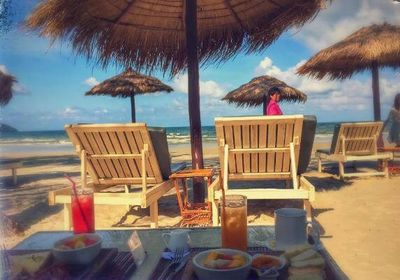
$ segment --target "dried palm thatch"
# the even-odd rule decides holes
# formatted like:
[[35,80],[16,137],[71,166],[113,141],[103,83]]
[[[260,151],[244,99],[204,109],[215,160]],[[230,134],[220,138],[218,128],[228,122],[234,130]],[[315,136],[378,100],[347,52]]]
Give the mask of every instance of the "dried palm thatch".
[[13,84],[17,82],[16,78],[14,76],[4,73],[0,70],[0,106],[4,106],[7,105],[12,98],[13,94]]
[[[186,67],[187,63],[185,31],[185,0],[149,0],[46,0],[41,2],[27,21],[27,27],[39,30],[41,35],[56,39],[62,38],[71,43],[76,52],[89,58],[104,66],[113,61],[118,61],[118,65],[131,66],[139,70],[151,70],[156,67],[175,74]],[[198,2],[197,8],[198,44],[198,53],[200,62],[218,62],[228,59],[240,50],[250,52],[263,50],[268,46],[283,32],[293,26],[300,26],[310,19],[314,17],[324,4],[326,0],[203,0]]]
[[84,94],[87,95],[110,95],[113,97],[131,97],[131,102],[132,122],[136,122],[135,109],[135,95],[149,93],[165,91],[170,93],[173,89],[156,78],[150,76],[144,75],[134,71],[130,67],[127,70],[120,74],[116,76],[106,80],[99,84],[95,86],[89,91]]
[[263,103],[264,95],[268,92],[270,88],[274,87],[278,87],[281,91],[281,99],[286,101],[293,102],[304,102],[307,100],[307,96],[302,92],[271,76],[266,75],[264,76],[256,77],[249,82],[230,92],[222,99],[228,101],[228,103],[235,103],[239,107],[255,107]]
[[319,52],[298,69],[298,73],[302,75],[307,75],[321,79],[326,76],[332,79],[342,79],[349,78],[355,73],[373,68],[373,64],[383,67],[387,67],[400,68],[400,26],[396,26],[385,23],[380,25],[374,25],[362,28],[341,41]]
[[307,75],[321,79],[326,76],[331,79],[342,79],[349,78],[354,74],[368,69],[372,70],[372,81],[374,112],[374,121],[381,120],[379,85],[379,76],[378,67],[391,67],[396,69],[400,67],[400,27],[385,23],[380,25],[373,25],[362,28],[341,41],[319,52],[298,69],[297,73],[303,75]]
[[149,93],[164,91],[169,92],[173,91],[173,89],[156,78],[150,76],[144,75],[134,71],[130,67],[127,70],[120,74],[116,76],[106,80],[99,84],[95,86],[89,91],[84,94],[87,95],[110,95],[114,97],[129,97],[133,95]]

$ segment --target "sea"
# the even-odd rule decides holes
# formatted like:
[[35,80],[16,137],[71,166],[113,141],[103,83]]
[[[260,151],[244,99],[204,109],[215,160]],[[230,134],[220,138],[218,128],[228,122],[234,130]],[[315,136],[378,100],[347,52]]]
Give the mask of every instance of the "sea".
[[[51,130],[49,131],[29,131],[7,132],[0,132],[0,157],[5,155],[27,153],[34,151],[37,153],[44,152],[73,152],[73,146],[64,130]],[[190,143],[190,134],[189,127],[166,127],[167,139],[169,145],[184,145]],[[334,128],[337,123],[331,122],[329,123],[317,123],[315,142],[329,142],[332,137]],[[214,126],[202,126],[202,138],[204,144],[210,143],[212,144],[216,143],[216,134]]]

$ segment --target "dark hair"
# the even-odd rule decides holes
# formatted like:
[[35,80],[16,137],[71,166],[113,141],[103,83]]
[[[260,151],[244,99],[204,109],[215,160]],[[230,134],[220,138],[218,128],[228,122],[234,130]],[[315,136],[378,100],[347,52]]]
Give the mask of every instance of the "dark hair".
[[266,94],[263,95],[263,112],[264,116],[266,114],[266,110],[271,99],[271,96],[275,94],[276,93],[281,94],[281,90],[277,87],[271,87]]
[[394,99],[394,103],[393,107],[397,110],[400,110],[400,93],[396,94],[396,95]]
[[281,90],[277,87],[271,87],[268,91],[268,96],[272,96],[273,95],[276,93],[281,94]]

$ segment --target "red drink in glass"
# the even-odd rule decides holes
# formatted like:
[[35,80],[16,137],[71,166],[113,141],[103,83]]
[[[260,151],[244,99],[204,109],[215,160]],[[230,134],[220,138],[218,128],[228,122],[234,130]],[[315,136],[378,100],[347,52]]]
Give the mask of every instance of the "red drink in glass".
[[73,230],[75,234],[84,233],[92,233],[95,231],[94,210],[93,192],[90,190],[78,190],[76,197],[73,193],[71,196],[72,220]]

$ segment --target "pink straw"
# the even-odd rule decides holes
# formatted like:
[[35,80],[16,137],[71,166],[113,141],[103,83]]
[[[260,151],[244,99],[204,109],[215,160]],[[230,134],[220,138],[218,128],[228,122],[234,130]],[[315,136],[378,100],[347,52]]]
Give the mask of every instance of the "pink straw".
[[75,197],[77,197],[77,193],[76,184],[71,177],[66,174],[63,175],[67,178],[65,179],[67,179],[71,182],[72,186],[72,189]]

